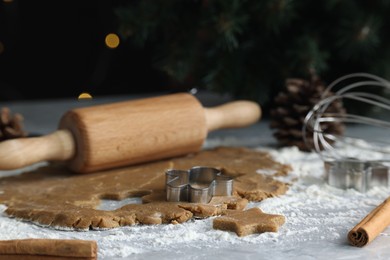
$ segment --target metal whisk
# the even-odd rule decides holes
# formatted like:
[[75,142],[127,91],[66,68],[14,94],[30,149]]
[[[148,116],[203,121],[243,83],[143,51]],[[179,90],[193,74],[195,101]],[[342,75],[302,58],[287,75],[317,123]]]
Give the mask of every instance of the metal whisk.
[[[322,99],[310,110],[305,119],[302,131],[304,140],[308,145],[307,134],[312,133],[314,149],[324,161],[328,176],[328,183],[341,188],[355,188],[363,192],[379,182],[388,186],[390,181],[388,166],[386,166],[390,161],[390,121],[386,119],[390,114],[390,100],[385,96],[390,94],[390,82],[380,77],[366,73],[355,73],[339,78],[328,86],[323,96],[332,90],[335,94]],[[330,104],[340,100],[344,105],[353,104],[353,109],[345,105],[346,113],[330,113],[326,111]],[[327,131],[325,124],[342,123],[346,126],[343,135],[336,135]],[[380,175],[379,179],[373,175]]]
[[[328,86],[323,96],[332,89],[338,87],[348,80],[355,80],[355,82],[349,83],[333,93],[335,94],[319,101],[309,112],[305,118],[303,130],[303,135],[306,141],[307,131],[312,131],[315,151],[326,158],[341,159],[354,157],[358,155],[363,156],[367,155],[361,151],[357,154],[348,154],[345,149],[341,151],[341,147],[350,146],[354,148],[361,148],[367,151],[374,152],[378,152],[390,155],[390,139],[384,138],[384,134],[390,137],[390,132],[379,131],[379,129],[390,130],[390,121],[386,121],[386,112],[389,113],[390,109],[390,100],[383,96],[390,93],[390,82],[377,76],[365,73],[350,74],[338,79]],[[331,113],[327,113],[326,110],[333,101],[340,100],[344,103],[349,100],[352,100],[359,111],[352,112],[346,107],[347,113],[343,114]],[[326,121],[327,123],[338,122],[342,122],[347,126],[345,134],[341,135],[336,135],[327,132],[323,125]],[[360,127],[359,132],[355,131],[358,125]],[[363,106],[368,110],[362,111]],[[373,92],[381,89],[381,92]],[[370,156],[372,159],[372,152]],[[374,137],[380,137],[379,139]]]

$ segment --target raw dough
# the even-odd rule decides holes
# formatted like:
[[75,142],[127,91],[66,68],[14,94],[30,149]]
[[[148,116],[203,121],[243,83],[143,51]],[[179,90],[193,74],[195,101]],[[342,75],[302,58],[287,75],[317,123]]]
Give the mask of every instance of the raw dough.
[[239,236],[244,236],[256,233],[271,232],[277,232],[280,226],[285,223],[285,217],[281,215],[268,214],[264,213],[258,208],[252,208],[244,211],[230,210],[226,212],[226,215],[218,217],[213,220],[213,228],[216,229],[235,232]]
[[[0,203],[7,206],[5,213],[12,217],[19,218],[42,225],[63,229],[79,229],[84,230],[100,228],[111,228],[128,225],[145,224],[182,223],[194,217],[208,217],[220,215],[230,209],[240,210],[244,209],[248,201],[259,201],[267,198],[284,194],[288,189],[289,184],[279,182],[271,177],[255,173],[259,169],[272,170],[277,175],[286,174],[291,170],[290,166],[275,162],[268,153],[246,148],[234,147],[220,147],[182,157],[145,164],[81,175],[71,172],[60,164],[54,164],[16,176],[0,178]],[[169,168],[182,169],[188,169],[194,166],[202,166],[215,167],[221,169],[223,174],[234,177],[234,197],[215,197],[209,204],[175,203],[165,201],[165,170]],[[115,210],[109,211],[97,209],[102,199],[122,200],[129,197],[142,197],[143,204],[129,204]]]

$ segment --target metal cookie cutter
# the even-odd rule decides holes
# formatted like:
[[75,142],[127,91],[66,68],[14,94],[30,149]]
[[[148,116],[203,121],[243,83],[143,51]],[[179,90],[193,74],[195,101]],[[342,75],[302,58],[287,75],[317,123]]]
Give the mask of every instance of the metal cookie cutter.
[[375,186],[382,186],[389,187],[390,181],[389,171],[389,167],[382,161],[364,161],[353,159],[345,159],[341,160],[325,161],[324,163],[325,167],[326,179],[329,185],[339,188],[343,189],[347,189],[352,188],[357,190],[361,192],[365,192],[371,188]]
[[196,203],[209,203],[213,196],[231,196],[233,188],[233,179],[230,177],[222,175],[220,170],[213,168],[200,166],[196,166],[188,170],[180,170],[170,169],[166,171],[166,187],[167,201],[175,202],[186,201]]

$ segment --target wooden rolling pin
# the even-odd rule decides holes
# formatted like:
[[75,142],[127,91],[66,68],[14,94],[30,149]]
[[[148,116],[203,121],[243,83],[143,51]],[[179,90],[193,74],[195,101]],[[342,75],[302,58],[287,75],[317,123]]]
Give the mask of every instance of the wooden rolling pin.
[[213,108],[204,108],[198,100],[190,94],[180,93],[142,99],[119,102],[74,109],[67,112],[62,116],[57,131],[43,137],[20,138],[0,142],[0,169],[7,170],[21,168],[42,161],[64,161],[71,170],[81,173],[85,173],[172,157],[199,151],[201,149],[208,132],[219,129],[243,127],[257,122],[261,116],[261,108],[257,103],[249,101],[235,101]]

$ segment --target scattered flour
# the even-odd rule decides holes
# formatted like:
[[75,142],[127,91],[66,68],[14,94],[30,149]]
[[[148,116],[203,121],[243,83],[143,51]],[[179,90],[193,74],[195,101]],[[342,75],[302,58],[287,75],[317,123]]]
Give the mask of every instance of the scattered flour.
[[[267,213],[285,215],[286,222],[277,233],[267,233],[250,235],[245,237],[239,237],[234,233],[212,229],[212,218],[191,220],[184,224],[172,225],[139,225],[108,230],[98,230],[83,232],[59,230],[35,225],[6,217],[3,212],[6,206],[0,204],[0,239],[39,238],[58,238],[89,239],[97,241],[99,250],[99,259],[170,259],[174,258],[195,259],[202,259],[206,256],[210,259],[230,258],[235,259],[244,256],[248,258],[266,258],[270,252],[274,255],[273,259],[285,259],[305,255],[307,259],[316,259],[317,254],[326,254],[332,257],[351,253],[351,249],[346,242],[347,232],[375,207],[383,201],[390,193],[389,189],[384,187],[376,187],[363,194],[354,190],[340,190],[327,185],[324,179],[323,164],[317,154],[300,152],[297,148],[271,149],[259,148],[257,149],[267,151],[279,162],[293,165],[293,170],[288,177],[278,177],[280,181],[292,182],[291,186],[287,193],[279,197],[271,198],[258,203],[251,202],[247,207],[258,207]],[[390,231],[386,230],[380,237],[388,239],[382,243],[386,244],[390,243]],[[379,243],[376,250],[387,250]],[[388,249],[383,255],[389,257],[390,253]],[[369,251],[366,256],[372,256]]]

